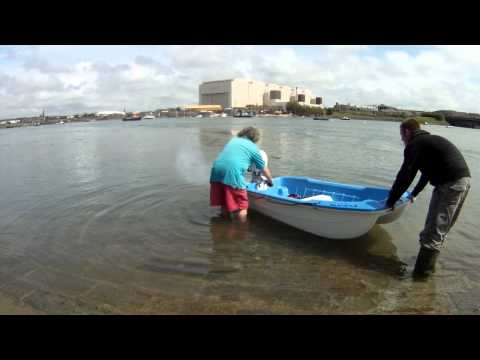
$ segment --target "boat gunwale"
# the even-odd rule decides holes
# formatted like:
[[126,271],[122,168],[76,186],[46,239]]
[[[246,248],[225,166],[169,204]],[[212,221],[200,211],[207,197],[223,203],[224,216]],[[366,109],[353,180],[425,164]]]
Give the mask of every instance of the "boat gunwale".
[[[337,201],[338,206],[332,205],[322,201],[310,202],[305,202],[300,199],[290,198],[283,196],[273,194],[269,194],[248,188],[249,183],[246,189],[248,194],[252,196],[256,200],[265,199],[276,204],[288,206],[304,206],[313,208],[317,210],[326,210],[334,212],[349,213],[385,214],[393,212],[391,208],[376,209],[354,208],[345,205],[343,201],[341,206]],[[294,176],[277,177],[277,179],[290,178],[294,179],[311,180],[321,183],[333,185],[341,185],[352,188],[359,187],[366,187],[376,189],[385,190],[385,188],[373,186],[348,184],[333,182],[306,177]],[[408,196],[410,194],[407,190],[396,203],[395,210],[408,205],[409,201]],[[356,203],[362,203],[364,200],[355,202]],[[379,201],[377,200],[372,200],[373,201]]]

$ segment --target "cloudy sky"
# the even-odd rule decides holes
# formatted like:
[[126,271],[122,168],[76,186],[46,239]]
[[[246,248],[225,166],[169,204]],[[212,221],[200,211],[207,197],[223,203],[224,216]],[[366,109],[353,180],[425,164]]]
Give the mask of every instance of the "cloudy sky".
[[203,81],[241,77],[294,86],[302,86],[311,89],[315,95],[323,97],[326,105],[331,107],[336,102],[360,105],[383,104],[409,109],[428,110],[447,109],[480,113],[480,102],[477,97],[480,93],[480,46],[243,46],[234,45],[224,46],[106,46],[0,46],[0,118],[38,115],[44,107],[48,114],[70,114],[108,110],[123,110],[124,106],[130,111],[149,110],[198,102],[198,85]]

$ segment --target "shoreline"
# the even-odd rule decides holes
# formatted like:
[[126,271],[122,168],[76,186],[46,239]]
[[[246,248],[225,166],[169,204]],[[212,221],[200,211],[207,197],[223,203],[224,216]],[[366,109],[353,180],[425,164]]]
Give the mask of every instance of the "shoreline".
[[0,315],[39,315],[44,313],[35,310],[27,305],[23,306],[17,304],[12,300],[0,294]]
[[[379,121],[400,122],[406,119],[401,117],[364,115],[349,113],[333,113],[330,115],[322,115],[330,119],[341,121],[353,121],[360,120]],[[123,118],[106,118],[102,119],[96,118],[87,118],[83,119],[79,119],[61,122],[48,122],[44,123],[32,122],[25,122],[10,124],[0,124],[0,129],[37,126],[54,125],[63,125],[75,123],[84,123],[108,121],[115,120],[120,122]],[[257,114],[256,118],[271,118],[275,119],[280,118],[290,118],[295,119],[297,118],[312,119],[316,116],[310,115],[276,114]],[[428,117],[414,116],[419,121],[421,125],[446,125],[444,126],[452,125],[445,121],[439,121],[434,118]],[[172,116],[163,116],[161,117],[156,117],[155,120],[168,119],[183,119],[186,117],[180,116],[176,117]],[[217,120],[217,117],[206,117],[202,119],[208,119]],[[341,118],[346,116],[350,118],[350,120],[345,120]],[[232,116],[228,116],[227,118],[232,118]],[[195,117],[187,117],[191,119]]]

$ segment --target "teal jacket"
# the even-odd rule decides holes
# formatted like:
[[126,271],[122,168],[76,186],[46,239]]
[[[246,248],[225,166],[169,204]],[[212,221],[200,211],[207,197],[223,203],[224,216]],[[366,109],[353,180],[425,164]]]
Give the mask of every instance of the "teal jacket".
[[256,144],[246,138],[236,137],[228,142],[213,164],[211,171],[210,182],[219,182],[237,189],[246,189],[245,176],[248,168],[253,164],[260,170],[264,169],[265,163]]

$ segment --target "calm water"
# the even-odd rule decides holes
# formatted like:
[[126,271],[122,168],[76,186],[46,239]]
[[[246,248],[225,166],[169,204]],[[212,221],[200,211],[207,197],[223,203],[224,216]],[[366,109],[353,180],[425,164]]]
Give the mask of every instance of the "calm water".
[[431,192],[430,185],[396,223],[375,227],[362,238],[339,241],[316,237],[253,213],[246,228],[220,220],[209,206],[209,173],[211,164],[233,132],[247,125],[257,125],[264,133],[260,146],[268,152],[273,175],[302,175],[349,183],[390,186],[402,162],[403,150],[396,123],[367,121],[315,121],[308,119],[187,119],[145,120],[135,124],[115,121],[7,129],[0,130],[0,313],[99,314],[121,313],[138,314],[253,314],[462,313],[475,314],[480,312],[480,272],[477,222],[480,215],[479,191],[476,182],[480,177],[480,130],[431,126],[425,130],[450,138],[462,150],[472,171],[473,183],[462,214],[447,240],[447,245],[440,257],[437,275],[426,282],[414,282],[409,278],[418,249],[418,234],[422,229]]

